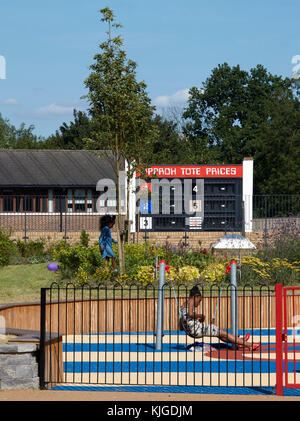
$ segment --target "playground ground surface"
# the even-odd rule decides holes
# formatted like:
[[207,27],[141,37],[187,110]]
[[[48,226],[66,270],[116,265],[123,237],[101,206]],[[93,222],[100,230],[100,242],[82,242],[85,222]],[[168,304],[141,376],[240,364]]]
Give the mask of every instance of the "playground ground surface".
[[240,394],[188,393],[149,393],[137,392],[101,391],[100,393],[96,391],[78,391],[66,390],[62,391],[56,390],[11,390],[9,391],[0,391],[0,401],[69,401],[104,401],[108,402],[135,401],[135,402],[148,401],[156,402],[163,401],[185,401],[189,402],[194,401],[242,401],[300,401],[300,393],[296,396],[279,396],[267,394]]

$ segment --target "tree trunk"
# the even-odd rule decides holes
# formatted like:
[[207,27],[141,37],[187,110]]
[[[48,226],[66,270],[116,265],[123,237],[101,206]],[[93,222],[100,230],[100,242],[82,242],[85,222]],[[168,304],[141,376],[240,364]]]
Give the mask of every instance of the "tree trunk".
[[128,162],[128,166],[126,174],[126,178],[127,182],[126,187],[126,218],[127,222],[125,226],[125,242],[128,243],[129,243],[130,230],[130,192],[131,176],[130,178],[128,174],[132,174],[130,172],[130,165]]
[[117,184],[116,188],[117,198],[117,223],[118,227],[117,234],[118,247],[119,257],[119,272],[122,276],[125,272],[124,246],[124,239],[122,223],[121,206],[121,191],[120,180],[120,157],[118,148],[116,148],[116,154]]

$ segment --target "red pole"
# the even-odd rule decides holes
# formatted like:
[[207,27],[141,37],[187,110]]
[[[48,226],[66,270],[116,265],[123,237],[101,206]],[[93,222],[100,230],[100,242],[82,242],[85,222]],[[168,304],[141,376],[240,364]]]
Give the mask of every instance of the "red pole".
[[283,335],[282,300],[282,284],[275,284],[276,306],[276,395],[283,396],[283,344],[282,346],[283,339]]

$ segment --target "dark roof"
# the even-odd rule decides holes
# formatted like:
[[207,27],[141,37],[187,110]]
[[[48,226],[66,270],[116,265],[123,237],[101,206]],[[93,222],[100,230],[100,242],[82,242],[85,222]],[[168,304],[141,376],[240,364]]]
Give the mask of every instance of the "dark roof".
[[[0,187],[12,186],[23,187],[36,186],[53,187],[57,186],[66,187],[78,186],[95,187],[98,181],[103,178],[116,179],[112,159],[104,156],[102,151],[97,151],[98,156],[93,151],[79,150],[32,150],[10,149],[0,149]],[[99,154],[103,155],[100,158]]]

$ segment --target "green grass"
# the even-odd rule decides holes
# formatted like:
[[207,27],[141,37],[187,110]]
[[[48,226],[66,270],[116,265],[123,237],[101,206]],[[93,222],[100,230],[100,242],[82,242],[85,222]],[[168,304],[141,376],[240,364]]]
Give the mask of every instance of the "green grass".
[[[40,264],[34,264],[12,265],[0,268],[0,304],[39,301],[40,299],[40,288],[50,288],[51,283],[59,280],[59,274],[48,271],[46,262]],[[123,291],[117,288],[114,292],[108,282],[107,291],[100,289],[99,293],[94,288],[91,292],[91,298],[111,298],[113,297],[118,298],[122,297],[127,298],[142,297],[146,296],[142,286],[138,290],[134,287],[130,290],[126,286]],[[203,289],[203,293],[218,295],[220,291],[216,288],[211,289],[210,285],[205,285]],[[90,294],[88,287],[84,287],[83,296],[79,288],[76,292],[76,299],[83,297],[88,298]],[[187,292],[192,284],[185,288],[178,291],[177,286],[175,286],[176,295],[186,296]],[[170,287],[166,287],[166,296],[173,296],[173,292]],[[62,288],[60,295],[61,299],[64,299],[66,294],[65,288]],[[149,288],[146,293],[149,298],[152,296],[153,288]],[[57,292],[55,288],[51,294],[54,301],[57,297]],[[259,293],[261,288],[258,286],[253,286],[253,292]],[[67,292],[69,298],[73,299],[73,291],[72,288]],[[267,287],[262,287],[261,293],[267,293]],[[245,288],[245,295],[251,294],[251,290]],[[68,282],[72,282],[71,279],[61,283],[64,285]],[[227,290],[227,285],[222,294],[226,295]],[[155,287],[155,296],[157,295],[157,291]],[[272,291],[274,287],[269,288]],[[230,288],[228,292],[230,295]]]
[[40,289],[43,287],[49,287],[51,283],[56,280],[55,275],[53,272],[48,271],[47,267],[47,263],[43,263],[39,264],[11,265],[1,268],[0,269],[0,304],[16,302],[23,302],[40,301]]

